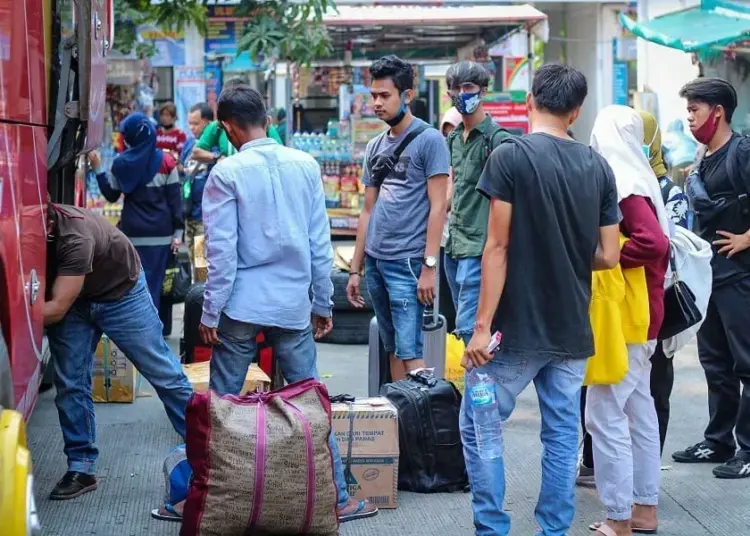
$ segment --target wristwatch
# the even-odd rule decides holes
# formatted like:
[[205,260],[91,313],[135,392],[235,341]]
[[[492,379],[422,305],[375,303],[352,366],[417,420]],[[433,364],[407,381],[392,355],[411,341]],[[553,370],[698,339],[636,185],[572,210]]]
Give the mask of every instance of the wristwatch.
[[437,258],[434,256],[428,256],[423,259],[423,264],[429,268],[435,268],[437,265]]

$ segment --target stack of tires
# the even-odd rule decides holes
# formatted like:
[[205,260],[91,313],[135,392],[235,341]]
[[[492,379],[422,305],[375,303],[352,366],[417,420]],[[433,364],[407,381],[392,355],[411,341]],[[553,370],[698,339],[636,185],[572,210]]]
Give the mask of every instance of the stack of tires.
[[365,303],[364,308],[355,308],[348,301],[346,294],[346,288],[349,278],[349,273],[334,269],[331,276],[334,288],[333,301],[333,330],[319,342],[335,344],[367,344],[369,336],[369,325],[374,314],[371,300],[364,277],[361,278],[360,291]]

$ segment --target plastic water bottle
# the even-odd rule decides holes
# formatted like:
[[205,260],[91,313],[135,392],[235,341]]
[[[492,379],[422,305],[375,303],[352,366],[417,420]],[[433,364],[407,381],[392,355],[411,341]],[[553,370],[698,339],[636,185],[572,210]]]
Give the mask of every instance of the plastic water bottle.
[[502,457],[503,449],[502,431],[503,425],[499,411],[496,390],[496,382],[492,376],[483,372],[479,369],[472,369],[467,378],[467,387],[472,407],[476,442],[480,458],[484,460],[490,460]]

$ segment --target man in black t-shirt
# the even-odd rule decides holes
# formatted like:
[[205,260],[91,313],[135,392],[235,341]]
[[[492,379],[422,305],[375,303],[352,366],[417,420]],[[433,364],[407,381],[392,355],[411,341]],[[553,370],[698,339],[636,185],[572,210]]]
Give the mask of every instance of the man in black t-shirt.
[[[709,421],[704,433],[704,440],[672,455],[676,462],[721,464],[713,469],[714,476],[721,478],[750,478],[750,200],[750,138],[733,133],[730,123],[737,104],[737,93],[727,81],[716,78],[699,78],[682,87],[679,95],[687,100],[688,120],[693,136],[705,146],[705,154],[689,179],[686,191],[695,210],[699,235],[713,245],[713,285],[705,320],[698,333],[698,354],[708,383]],[[694,186],[701,186],[706,190],[702,193]]]
[[48,291],[44,306],[44,319],[55,369],[56,404],[58,409],[68,464],[68,470],[52,491],[50,498],[54,500],[72,499],[97,488],[95,473],[98,450],[95,445],[95,419],[92,396],[92,372],[94,352],[103,333],[109,337],[155,389],[175,430],[185,438],[185,411],[192,389],[177,359],[162,336],[162,326],[150,295],[136,250],[127,237],[102,216],[71,206],[49,204],[47,217],[48,251]]
[[[505,141],[491,154],[477,189],[490,199],[488,234],[482,265],[482,281],[474,335],[467,348],[464,365],[495,377],[497,402],[503,422],[511,415],[517,396],[533,380],[539,397],[542,422],[543,478],[536,516],[544,534],[566,534],[574,518],[574,489],[578,444],[579,400],[587,359],[595,353],[589,316],[592,270],[613,268],[619,261],[618,201],[614,175],[604,159],[587,146],[572,139],[566,132],[576,119],[587,93],[586,79],[580,72],[566,65],[545,65],[535,73],[531,94],[527,98],[532,135]],[[477,536],[508,535],[509,517],[503,510],[504,470],[502,458],[482,461],[474,430],[470,376],[461,416],[461,427],[472,491]],[[486,351],[493,330],[502,332],[502,341],[494,357]]]

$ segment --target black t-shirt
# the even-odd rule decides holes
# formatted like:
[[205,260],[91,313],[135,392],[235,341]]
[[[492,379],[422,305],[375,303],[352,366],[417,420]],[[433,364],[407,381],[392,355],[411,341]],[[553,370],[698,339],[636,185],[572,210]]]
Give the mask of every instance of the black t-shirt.
[[[750,138],[734,134],[728,143],[701,161],[699,172],[709,196],[714,200],[724,198],[730,201],[725,209],[709,221],[698,215],[698,234],[710,243],[723,237],[716,234],[717,229],[737,234],[745,233],[750,226],[750,221],[741,212],[741,206],[736,200],[738,195],[729,178],[727,170],[727,155],[732,142],[737,144],[733,165],[734,171],[739,175],[737,182],[743,185],[750,183]],[[730,258],[718,253],[718,247],[711,245],[714,255],[712,261],[714,284],[724,284],[745,277],[750,277],[750,271],[745,267],[750,266],[750,250],[746,250]]]
[[581,143],[544,134],[533,134],[502,143],[490,156],[478,186],[480,193],[513,204],[506,284],[492,326],[503,334],[501,353],[529,357],[588,358],[594,354],[593,337],[589,317],[593,263],[599,240],[600,227],[618,224],[619,219],[617,191],[613,173],[606,161],[591,148]]
[[141,270],[140,260],[134,247],[126,236],[102,216],[80,208],[64,205],[57,205],[56,218],[56,238],[51,251],[54,256],[48,266],[48,282],[53,283],[55,276],[85,276],[83,287],[79,297],[84,300],[99,302],[117,301],[134,287]]

